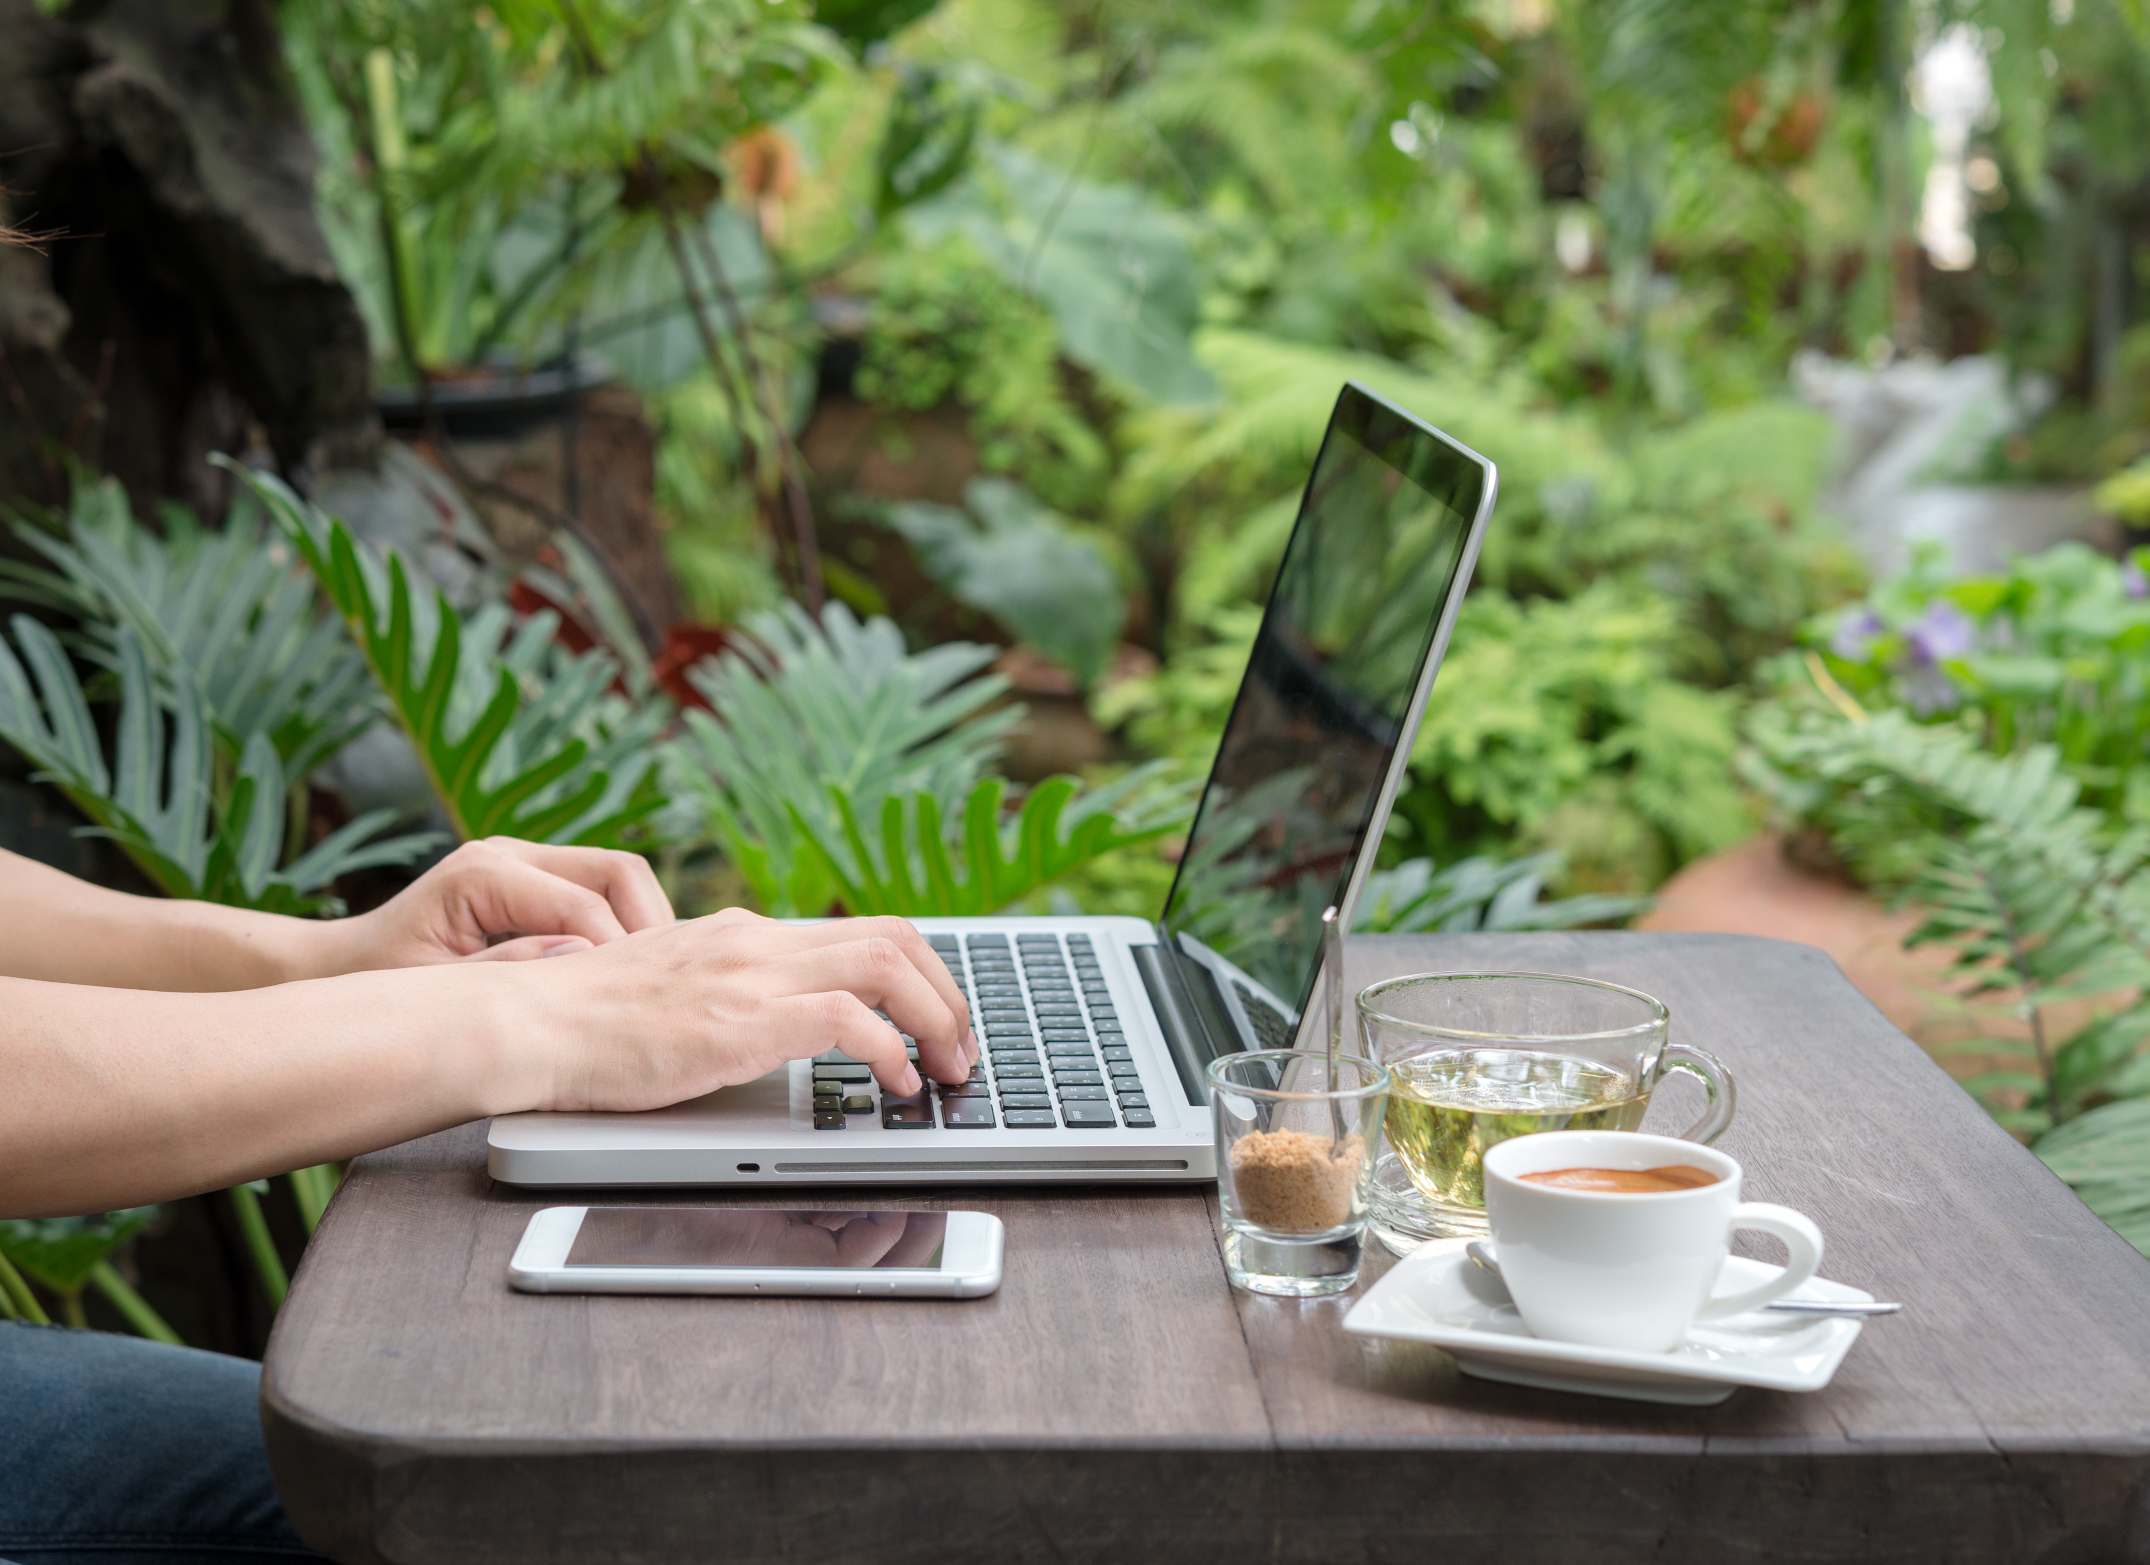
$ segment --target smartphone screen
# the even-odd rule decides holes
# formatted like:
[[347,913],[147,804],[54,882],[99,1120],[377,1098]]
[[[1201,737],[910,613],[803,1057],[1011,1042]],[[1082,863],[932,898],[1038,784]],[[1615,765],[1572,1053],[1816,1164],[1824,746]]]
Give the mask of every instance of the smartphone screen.
[[619,1207],[590,1207],[565,1258],[567,1267],[690,1267],[724,1269],[940,1269],[948,1214],[922,1211],[834,1211]]

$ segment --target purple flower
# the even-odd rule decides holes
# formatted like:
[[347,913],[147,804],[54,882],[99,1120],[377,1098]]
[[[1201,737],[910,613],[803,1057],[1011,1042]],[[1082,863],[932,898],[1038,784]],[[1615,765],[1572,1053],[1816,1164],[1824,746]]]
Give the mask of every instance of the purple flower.
[[1930,717],[1961,705],[1962,691],[1949,677],[1928,663],[1913,667],[1899,678],[1898,689],[1906,705],[1917,717]]
[[1930,605],[1908,632],[1908,657],[1913,666],[1926,667],[1967,655],[1976,644],[1976,628],[1972,620],[1952,604],[1945,601],[1936,601]]
[[2150,596],[2150,576],[2136,558],[2132,556],[2122,562],[2120,570],[2120,578],[2124,594],[2128,599],[2139,600]]
[[1849,661],[1861,661],[1867,657],[1873,643],[1885,629],[1880,617],[1869,608],[1849,609],[1839,618],[1831,639],[1831,651],[1837,656]]

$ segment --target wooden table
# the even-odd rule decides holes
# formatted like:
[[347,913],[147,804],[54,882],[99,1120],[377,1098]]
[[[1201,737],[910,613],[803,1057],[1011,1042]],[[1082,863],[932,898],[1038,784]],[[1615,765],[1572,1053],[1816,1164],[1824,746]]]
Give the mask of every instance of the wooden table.
[[[830,1301],[525,1297],[508,1291],[505,1265],[537,1196],[491,1186],[475,1126],[360,1159],[314,1240],[269,1347],[263,1404],[274,1470],[301,1532],[343,1561],[485,1562],[1144,1562],[1762,1561],[2150,1562],[2150,1269],[1809,948],[1736,937],[1587,934],[1354,941],[1354,982],[1417,969],[1529,968],[1618,976],[1668,1000],[1678,1036],[1720,1052],[1742,1080],[1741,1116],[1722,1144],[1748,1165],[1750,1194],[1814,1213],[1829,1236],[1826,1274],[1910,1305],[1867,1329],[1827,1391],[1806,1397],[1745,1390],[1715,1409],[1671,1409],[1470,1381],[1439,1351],[1347,1339],[1337,1328],[1350,1299],[1302,1303],[1234,1295],[1224,1284],[1210,1189],[879,1192],[873,1204],[966,1205],[997,1211],[1009,1230],[1005,1285],[991,1300],[870,1305]],[[753,1204],[857,1205],[771,1192]]]

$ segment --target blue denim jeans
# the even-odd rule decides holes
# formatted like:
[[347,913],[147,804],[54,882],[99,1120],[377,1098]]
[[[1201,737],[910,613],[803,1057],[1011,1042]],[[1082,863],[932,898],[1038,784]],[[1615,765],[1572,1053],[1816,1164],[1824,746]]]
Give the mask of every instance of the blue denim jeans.
[[98,1332],[0,1322],[0,1561],[23,1565],[179,1565],[318,1561],[286,1521],[268,1470],[258,1412],[259,1368],[241,1359]]

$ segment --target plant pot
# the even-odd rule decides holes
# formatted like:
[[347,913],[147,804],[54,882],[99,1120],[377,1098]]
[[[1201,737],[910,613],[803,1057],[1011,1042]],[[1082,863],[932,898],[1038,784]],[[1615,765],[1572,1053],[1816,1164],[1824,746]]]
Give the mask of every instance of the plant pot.
[[600,359],[584,354],[570,363],[563,360],[527,367],[502,362],[430,377],[423,397],[415,386],[385,386],[377,389],[373,401],[385,427],[393,434],[416,439],[438,431],[453,441],[507,441],[565,418],[581,396],[612,383],[614,374]]

